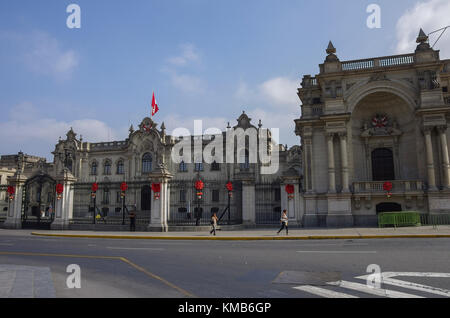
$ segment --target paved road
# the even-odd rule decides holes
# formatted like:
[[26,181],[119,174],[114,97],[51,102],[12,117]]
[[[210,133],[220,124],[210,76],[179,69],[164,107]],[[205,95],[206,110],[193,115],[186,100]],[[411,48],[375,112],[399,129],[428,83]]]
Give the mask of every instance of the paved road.
[[[137,240],[56,238],[33,237],[26,232],[9,234],[3,231],[0,235],[0,285],[5,286],[0,291],[0,297],[53,297],[189,297],[226,298],[230,297],[257,298],[362,297],[450,297],[450,239],[407,239],[320,241],[161,241]],[[381,290],[367,289],[365,278],[357,278],[367,274],[366,270],[369,264],[377,264],[385,274]],[[81,269],[81,289],[68,289],[66,282],[69,275],[66,271],[69,264],[78,264]],[[23,278],[31,275],[42,284],[30,284]]]

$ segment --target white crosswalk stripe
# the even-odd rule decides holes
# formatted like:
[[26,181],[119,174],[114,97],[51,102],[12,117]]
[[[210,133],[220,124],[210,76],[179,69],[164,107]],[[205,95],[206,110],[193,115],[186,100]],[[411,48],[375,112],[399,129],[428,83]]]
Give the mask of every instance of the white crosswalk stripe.
[[377,296],[383,297],[394,298],[423,298],[423,297],[411,294],[385,289],[372,288],[366,285],[362,284],[345,281],[337,281],[339,282],[329,283],[330,285],[337,286],[348,289]]
[[[434,287],[392,278],[397,276],[404,277],[444,278],[450,278],[450,274],[446,273],[422,273],[400,272],[388,272],[384,273],[381,273],[381,280],[383,284],[412,290],[441,296],[450,297],[450,290]],[[341,281],[326,283],[330,286],[338,287],[344,290],[355,291],[360,293],[382,297],[393,298],[425,298],[423,296],[387,289],[379,289],[373,288],[365,284],[341,280]],[[294,287],[294,289],[312,294],[318,296],[328,298],[359,298],[359,297],[345,293],[314,286],[307,285]],[[369,275],[365,275],[354,278],[365,280],[369,277]]]
[[343,293],[337,292],[314,286],[299,286],[293,288],[295,289],[309,293],[318,296],[328,298],[360,298],[355,296]]

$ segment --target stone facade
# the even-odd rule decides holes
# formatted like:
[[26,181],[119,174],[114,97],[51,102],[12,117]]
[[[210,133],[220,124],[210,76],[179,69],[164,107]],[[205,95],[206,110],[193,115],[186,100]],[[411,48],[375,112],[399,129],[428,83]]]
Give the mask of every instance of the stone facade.
[[[412,54],[341,62],[331,41],[328,48],[325,62],[320,65],[320,72],[316,77],[304,76],[298,95],[302,102],[302,117],[296,121],[296,132],[303,144],[305,219],[306,226],[325,224],[329,226],[376,225],[377,213],[400,210],[413,210],[425,213],[450,212],[450,173],[448,140],[450,133],[447,128],[450,117],[450,99],[448,91],[450,75],[450,60],[440,60],[438,51],[431,49],[426,34],[421,30],[416,51]],[[392,197],[388,198],[383,187],[386,181],[393,184]]]
[[[215,211],[220,215],[228,205],[228,191],[225,184],[230,180],[234,187],[233,195],[230,201],[231,210],[230,217],[236,223],[252,227],[259,225],[279,224],[281,209],[289,209],[292,225],[301,225],[302,218],[300,194],[301,164],[301,148],[297,145],[288,150],[284,145],[273,144],[270,131],[263,130],[261,122],[255,127],[245,112],[237,120],[237,125],[233,127],[228,126],[222,135],[191,137],[191,163],[175,163],[171,156],[174,149],[184,139],[167,135],[164,123],[160,127],[149,118],[144,118],[136,131],[131,125],[128,138],[122,141],[95,143],[86,142],[71,129],[64,140],[60,139],[53,152],[54,160],[51,164],[42,162],[31,165],[26,165],[16,162],[19,172],[9,178],[9,184],[17,186],[16,205],[5,225],[9,227],[17,227],[20,222],[21,215],[35,216],[35,199],[39,195],[41,203],[39,209],[44,216],[49,211],[55,210],[55,219],[52,224],[53,229],[69,229],[74,220],[83,221],[93,217],[93,203],[91,186],[94,182],[99,184],[99,189],[96,194],[96,206],[101,215],[120,220],[123,214],[123,204],[120,187],[121,183],[126,182],[129,187],[126,193],[125,205],[128,209],[135,208],[139,217],[148,220],[147,231],[166,231],[171,227],[187,223],[187,215],[190,211],[193,219],[196,206],[203,209],[202,220],[209,223],[210,211]],[[248,150],[233,148],[235,163],[197,162],[194,153],[196,142],[200,139],[199,146],[204,150],[221,136],[223,140],[223,158],[227,157],[226,135],[230,131],[241,129],[245,131],[250,128],[258,132],[267,131],[267,149],[271,154],[276,146],[279,153],[279,169],[273,174],[262,174],[263,164],[259,161],[254,164]],[[194,185],[197,180],[202,180],[205,184],[202,200],[198,201]],[[51,190],[55,183],[64,184],[64,192],[59,200],[55,200],[55,195]],[[292,199],[288,199],[285,187],[288,183],[294,185],[296,192]],[[156,199],[151,189],[153,183],[161,184],[160,198]],[[22,196],[26,202],[22,212],[18,206],[22,206]],[[44,176],[50,177],[54,182],[46,182]],[[37,178],[34,186],[26,184]],[[258,134],[257,143],[260,139]]]

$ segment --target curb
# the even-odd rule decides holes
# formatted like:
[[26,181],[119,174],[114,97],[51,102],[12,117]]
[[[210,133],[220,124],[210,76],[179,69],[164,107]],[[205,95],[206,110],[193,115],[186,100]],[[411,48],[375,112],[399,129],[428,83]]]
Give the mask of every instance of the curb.
[[299,240],[338,240],[361,239],[397,239],[406,238],[419,239],[442,238],[450,238],[450,235],[356,235],[344,236],[346,235],[338,236],[305,236],[297,237],[293,236],[279,237],[194,237],[190,236],[170,237],[146,236],[115,235],[93,235],[85,234],[87,235],[77,234],[52,234],[33,232],[30,234],[34,236],[50,237],[73,238],[83,238],[106,239],[117,239],[140,240],[153,240],[194,241],[275,241],[288,240],[292,241]]

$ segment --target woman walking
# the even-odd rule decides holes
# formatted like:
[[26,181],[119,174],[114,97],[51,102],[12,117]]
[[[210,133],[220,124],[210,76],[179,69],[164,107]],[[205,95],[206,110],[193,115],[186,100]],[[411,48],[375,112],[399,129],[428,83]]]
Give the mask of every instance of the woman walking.
[[216,214],[217,213],[214,213],[211,218],[211,222],[212,230],[211,229],[210,234],[214,234],[214,236],[216,236],[216,232],[217,226],[218,218]]
[[287,210],[283,210],[283,212],[281,218],[282,227],[281,228],[278,232],[277,235],[279,235],[281,231],[285,228],[286,230],[286,235],[288,235],[288,221]]

